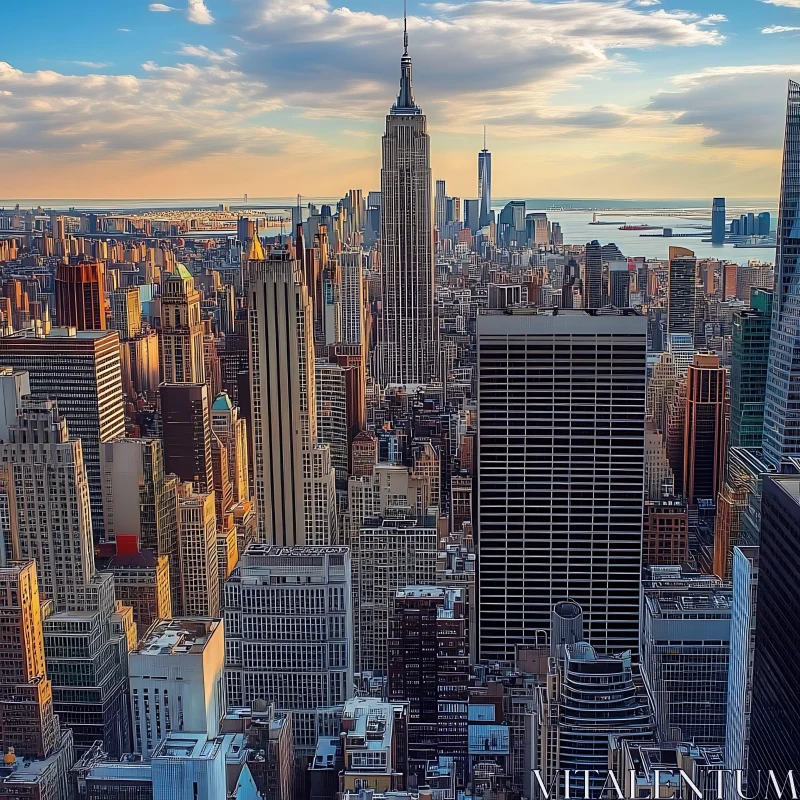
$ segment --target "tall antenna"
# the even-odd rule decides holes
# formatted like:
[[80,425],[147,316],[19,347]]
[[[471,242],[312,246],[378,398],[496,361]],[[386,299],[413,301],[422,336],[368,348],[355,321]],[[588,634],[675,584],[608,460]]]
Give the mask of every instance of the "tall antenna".
[[404,0],[404,55],[408,56],[408,38],[407,15],[407,0]]
[[484,140],[484,151],[488,150],[487,149],[487,130],[486,125],[483,126]]

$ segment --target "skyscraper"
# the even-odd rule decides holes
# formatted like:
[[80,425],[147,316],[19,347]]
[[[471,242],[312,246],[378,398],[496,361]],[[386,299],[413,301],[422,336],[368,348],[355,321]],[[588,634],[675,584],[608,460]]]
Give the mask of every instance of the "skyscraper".
[[730,388],[730,447],[760,448],[762,441],[772,310],[773,291],[754,287],[751,293],[751,308],[737,311],[733,313]]
[[725,239],[726,229],[726,201],[724,197],[718,197],[713,199],[712,206],[712,225],[711,240],[713,244],[723,244]]
[[[335,492],[335,473],[329,456],[314,451],[318,448],[327,449],[327,445],[318,445],[313,310],[300,266],[286,250],[274,250],[267,261],[258,240],[254,238],[249,257],[250,335],[250,372],[253,428],[252,432],[254,476],[259,538],[266,543],[289,546],[311,543],[313,537],[317,545],[335,541],[336,530],[322,530],[330,521],[329,499]],[[322,534],[328,541],[319,541]]]
[[162,284],[161,307],[161,328],[159,332],[160,360],[163,381],[167,383],[202,383],[206,381],[203,346],[203,326],[200,314],[200,295],[194,285],[194,279],[183,264],[178,264],[175,272],[164,276]]
[[353,693],[353,628],[350,554],[347,547],[277,547],[255,543],[244,552],[237,568],[225,584],[225,621],[227,645],[225,677],[228,706],[251,706],[260,699],[273,703],[278,710],[292,710],[296,752],[302,756],[313,755],[319,731],[316,722],[319,710],[344,703]]
[[486,133],[484,127],[484,146],[478,155],[478,179],[479,227],[483,227],[487,226],[491,223],[492,217],[491,201],[492,195],[491,191],[492,185],[492,153],[487,149],[486,140]]
[[598,240],[586,244],[585,253],[584,282],[583,290],[584,294],[584,308],[591,309],[601,308],[603,291],[602,286],[603,259],[601,246]]
[[719,357],[712,353],[697,353],[687,373],[686,394],[686,412],[684,430],[684,447],[683,494],[691,505],[696,505],[700,499],[715,500],[723,481],[726,446],[725,401],[727,371],[719,365]]
[[669,247],[669,266],[667,296],[667,334],[686,334],[695,337],[698,311],[697,307],[698,283],[697,260],[693,251],[679,247]]
[[104,266],[101,262],[84,259],[74,264],[61,263],[57,266],[55,279],[56,313],[58,324],[65,327],[73,327],[79,330],[106,330],[106,307],[104,281]]
[[749,762],[748,767],[748,795],[754,794],[758,784],[758,771],[762,770],[761,781],[762,791],[766,791],[766,777],[768,769],[783,777],[800,762],[800,695],[797,690],[797,666],[800,661],[800,618],[796,611],[800,602],[800,540],[797,535],[800,525],[800,475],[777,475],[764,478],[761,511],[762,515],[757,602],[757,619],[753,676]]
[[41,594],[44,598],[52,600],[57,611],[74,608],[78,589],[90,581],[94,571],[94,557],[88,485],[83,457],[82,442],[69,436],[66,419],[59,414],[54,401],[28,398],[22,401],[17,423],[10,431],[10,441],[2,445],[2,465],[8,472],[10,521],[14,555],[23,560],[36,559]]
[[800,276],[800,259],[798,255],[798,243],[800,239],[800,83],[789,81],[779,217],[778,215],[775,291],[764,419],[763,451],[766,458],[777,464],[785,456],[800,455],[800,416],[795,411],[800,405],[800,359],[797,354],[800,349],[800,308],[792,290]]
[[435,227],[437,231],[442,232],[447,220],[447,203],[446,182],[443,180],[437,180],[435,184],[434,219]]
[[200,492],[213,492],[214,486],[211,453],[211,421],[207,387],[205,383],[164,383],[159,388],[162,422],[162,431],[165,471],[177,475],[182,481],[194,483]]
[[100,455],[100,444],[125,436],[125,425],[120,366],[119,338],[116,331],[77,331],[67,328],[54,328],[47,336],[36,336],[31,330],[0,338],[0,364],[29,372],[31,393],[57,400],[58,412],[66,418],[70,436],[80,440],[89,486],[94,536],[99,540],[104,537],[104,525]]
[[555,314],[478,316],[478,586],[478,658],[513,660],[517,645],[535,644],[536,629],[549,630],[552,606],[569,598],[583,607],[588,640],[604,652],[637,651],[645,457],[645,403],[646,319],[633,313],[594,315],[588,311],[559,311]]
[[399,96],[386,119],[386,130],[382,141],[383,157],[381,175],[381,239],[383,308],[379,324],[379,377],[382,384],[414,384],[427,382],[435,375],[438,332],[434,301],[434,270],[431,201],[430,139],[428,135],[426,118],[414,100],[412,85],[412,62],[408,52],[408,36],[405,32]]

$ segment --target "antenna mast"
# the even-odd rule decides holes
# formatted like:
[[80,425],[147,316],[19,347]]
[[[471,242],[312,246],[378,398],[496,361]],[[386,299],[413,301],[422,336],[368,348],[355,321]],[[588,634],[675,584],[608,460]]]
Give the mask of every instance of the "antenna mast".
[[407,16],[407,0],[404,0],[404,55],[408,55],[408,39]]

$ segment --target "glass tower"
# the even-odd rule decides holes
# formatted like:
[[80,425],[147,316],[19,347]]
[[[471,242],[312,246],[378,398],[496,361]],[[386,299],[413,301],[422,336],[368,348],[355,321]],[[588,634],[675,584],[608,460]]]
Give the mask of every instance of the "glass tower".
[[766,458],[776,464],[784,457],[800,455],[800,265],[798,258],[800,251],[800,84],[789,81],[786,126],[778,223],[775,286],[764,420],[763,450]]

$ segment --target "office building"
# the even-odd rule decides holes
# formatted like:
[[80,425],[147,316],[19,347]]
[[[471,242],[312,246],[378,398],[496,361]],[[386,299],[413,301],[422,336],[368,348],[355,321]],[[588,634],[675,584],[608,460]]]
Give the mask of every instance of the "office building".
[[113,575],[98,572],[85,585],[75,588],[77,595],[74,610],[60,611],[49,616],[43,622],[44,644],[47,669],[53,688],[53,705],[62,725],[71,729],[76,753],[83,754],[98,740],[102,740],[107,751],[117,757],[131,749],[128,700],[127,699],[127,661],[129,644],[136,636],[131,610],[115,603]]
[[351,446],[351,468],[353,477],[360,477],[372,475],[379,459],[379,450],[378,441],[375,435],[367,431],[361,431],[354,439]]
[[643,565],[671,565],[685,563],[689,558],[689,519],[688,510],[683,500],[674,498],[645,503],[643,535]]
[[677,569],[674,574],[664,575],[651,568],[653,581],[643,589],[642,665],[647,674],[655,701],[658,732],[661,741],[675,744],[688,741],[701,745],[725,746],[725,737],[731,614],[731,592],[720,583],[704,575],[687,574]]
[[367,294],[363,274],[364,253],[360,250],[341,252],[337,255],[341,279],[341,342],[346,344],[366,346],[366,337],[365,322],[368,313],[367,306]]
[[665,437],[660,430],[658,430],[652,417],[648,416],[646,424],[646,453],[645,470],[647,499],[651,501],[660,501],[675,494],[675,478],[668,459]]
[[587,309],[600,309],[603,304],[603,291],[602,287],[603,271],[603,260],[601,244],[595,240],[586,244],[585,252],[584,275],[583,283],[584,299],[583,306]]
[[163,382],[170,384],[188,383],[197,384],[206,382],[203,345],[203,325],[200,313],[200,294],[194,285],[194,279],[184,265],[178,263],[175,272],[163,275],[161,299],[161,327],[159,331],[160,363]]
[[750,718],[752,707],[753,669],[755,650],[759,556],[759,547],[735,547],[733,553],[731,620],[725,752],[725,766],[730,769],[747,771],[749,750]]
[[435,229],[441,234],[444,230],[447,219],[447,201],[446,182],[443,180],[436,180],[435,185],[434,212],[434,221]]
[[536,629],[548,630],[553,604],[570,598],[583,607],[588,638],[600,652],[637,651],[643,506],[645,486],[645,380],[646,321],[635,313],[599,315],[569,310],[545,315],[478,316],[478,473],[477,478],[478,632],[479,658],[513,660],[518,645],[534,644]]
[[345,369],[326,360],[317,359],[315,365],[318,442],[329,445],[331,461],[336,472],[336,485],[341,488],[346,488],[349,471],[349,436],[347,414],[347,374]]
[[106,329],[105,272],[103,262],[82,260],[77,263],[59,263],[56,268],[55,285],[56,319],[60,326],[74,328],[81,331],[88,330],[100,331]]
[[16,424],[18,410],[21,406],[22,398],[30,394],[30,382],[29,375],[26,371],[0,366],[0,442],[10,441],[10,428]]
[[401,61],[400,93],[387,118],[382,148],[383,154],[381,177],[381,246],[382,310],[379,320],[379,379],[382,384],[416,384],[429,382],[436,372],[438,327],[435,315],[430,146],[426,117],[414,101],[412,85],[412,62],[408,52],[408,36],[406,32],[404,54]]
[[[628,651],[615,655],[601,655],[586,641],[564,645],[562,657],[550,659],[546,682],[538,688],[537,713],[539,727],[536,760],[544,785],[559,787],[558,795],[583,796],[585,777],[592,797],[599,795],[609,763],[609,737],[619,737],[631,741],[650,741],[655,729],[652,697],[636,663]],[[566,770],[572,771],[568,786],[564,785]],[[598,772],[583,775],[585,770]]]
[[42,629],[41,610],[35,560],[8,563],[0,568],[0,656],[3,666],[3,673],[0,685],[0,745],[6,753],[10,748],[19,758],[46,759],[61,745],[61,732],[58,718],[53,714],[52,699],[52,687],[46,672]]
[[214,400],[211,410],[211,419],[212,433],[217,436],[227,450],[230,479],[232,485],[234,503],[241,503],[250,501],[249,474],[248,436],[246,420],[241,416],[239,407],[234,405],[230,397],[226,392],[222,392]]
[[191,483],[180,484],[178,495],[178,549],[180,565],[180,606],[172,612],[184,617],[217,617],[220,611],[221,589],[219,582],[219,565],[217,547],[217,524],[215,510],[215,499],[213,491],[195,493]]
[[[620,779],[620,788],[625,797],[640,797],[663,798],[673,796],[682,796],[685,791],[695,792],[694,788],[690,789],[687,780],[691,782],[701,797],[710,800],[718,796],[719,771],[725,768],[724,752],[722,748],[714,746],[702,746],[691,743],[683,743],[676,745],[637,742],[615,737],[610,741],[609,756],[610,767]],[[723,783],[726,777],[732,782],[732,776],[723,776]]]
[[429,762],[438,762],[440,757],[453,758],[460,785],[465,785],[468,749],[469,637],[465,589],[431,586],[408,586],[396,592],[391,614],[388,645],[388,679],[387,694],[389,701],[409,701],[408,734],[408,751],[409,773],[417,774],[419,786],[424,782],[425,770]]
[[800,83],[789,81],[779,215],[778,219],[775,282],[776,293],[773,302],[773,321],[770,348],[764,418],[763,451],[766,459],[777,465],[784,457],[800,455],[800,416],[792,412],[800,403],[800,367],[794,354],[800,344],[800,310],[791,298],[790,288],[796,280],[799,268],[797,250],[798,228],[798,205],[800,198]]
[[367,518],[357,530],[353,531],[350,542],[353,565],[353,586],[355,637],[354,650],[357,672],[368,670],[386,673],[388,664],[387,641],[389,637],[389,622],[397,591],[403,587],[434,584],[438,550],[438,537],[435,517],[427,516],[419,518],[413,512],[405,515],[398,511],[399,516]]
[[765,478],[761,506],[761,536],[759,552],[757,612],[758,616],[755,645],[748,768],[748,791],[756,788],[753,779],[760,771],[774,770],[776,775],[785,775],[800,762],[800,697],[797,691],[796,666],[800,661],[800,618],[796,612],[800,599],[800,543],[796,532],[800,529],[800,478],[796,475],[776,475]]
[[157,746],[172,732],[202,733],[213,739],[219,732],[225,710],[223,675],[225,645],[222,620],[216,619],[193,618],[159,621],[144,634],[139,644],[129,655],[129,678],[134,750],[147,760]]
[[718,197],[713,199],[712,206],[712,223],[711,240],[712,244],[723,244],[725,240],[726,230],[726,201],[724,197]]
[[2,466],[7,480],[11,538],[13,557],[19,560],[36,560],[40,592],[43,598],[51,600],[58,611],[74,607],[80,587],[90,581],[95,571],[89,491],[81,441],[70,437],[66,419],[60,415],[54,401],[28,397],[22,400],[16,423],[9,431],[10,440],[2,445]]
[[[132,610],[133,619],[138,631],[147,631],[155,621],[172,618],[172,591],[170,563],[167,555],[159,555],[155,551],[147,549],[133,552],[118,552],[110,558],[98,559],[98,568],[113,574],[115,598],[125,606],[129,606]],[[177,573],[179,581],[180,575],[178,567]]]
[[773,291],[755,288],[751,292],[749,309],[735,311],[733,317],[730,387],[730,447],[760,448],[762,441],[772,311]]
[[80,439],[90,492],[92,526],[95,538],[100,541],[105,535],[104,528],[100,444],[125,435],[124,409],[120,368],[119,339],[116,331],[77,331],[66,328],[54,328],[46,336],[35,336],[30,330],[0,338],[0,364],[28,372],[31,393],[57,400],[58,412],[66,418],[70,437]]
[[160,385],[159,390],[165,472],[177,475],[182,481],[195,483],[200,492],[213,492],[214,482],[211,449],[212,434],[207,384],[203,383],[173,383]]
[[480,222],[480,205],[481,201],[478,199],[468,199],[464,201],[464,221],[465,229],[474,234],[478,233],[481,229]]
[[694,252],[682,247],[669,247],[669,264],[667,294],[667,334],[685,334],[691,336],[694,343],[697,344],[696,337],[697,330],[699,291],[698,284],[699,278],[697,262]]
[[342,730],[341,739],[344,768],[340,776],[340,791],[347,793],[360,789],[372,790],[376,793],[399,792],[408,788],[408,733],[409,711],[407,703],[391,702],[387,703],[371,697],[356,697],[345,702],[341,726]]
[[[115,573],[119,599],[133,607],[135,620],[141,631],[146,631],[153,620],[171,617],[180,604],[180,562],[178,548],[178,518],[177,479],[166,477],[162,443],[157,439],[121,439],[102,444],[103,495],[107,538],[116,546],[116,557],[103,567]],[[165,570],[169,588],[169,606],[165,600],[162,587]]]
[[135,337],[142,331],[142,308],[140,291],[138,286],[130,286],[116,289],[111,292],[109,296],[112,314],[110,327],[118,331],[120,339],[124,341]]
[[699,500],[716,498],[723,481],[726,449],[726,406],[725,399],[727,374],[725,369],[719,366],[719,357],[712,353],[697,353],[687,373],[686,390],[686,412],[684,428],[684,448],[683,495],[691,505],[697,505]]
[[[320,512],[313,500],[320,496],[325,503],[335,489],[333,467],[325,465],[323,458],[313,458],[312,451],[318,445],[313,310],[299,264],[292,260],[288,251],[276,250],[267,261],[260,246],[255,239],[248,263],[250,271],[250,372],[252,405],[254,482],[260,541],[290,546],[305,544],[324,521],[315,517]],[[328,544],[335,539],[336,531],[327,531]],[[315,473],[314,466],[329,468],[325,473]]]
[[609,263],[609,270],[608,277],[609,285],[608,294],[610,303],[613,307],[622,309],[630,307],[630,292],[631,272],[627,261],[613,261]]
[[226,667],[225,672],[227,703],[230,707],[252,707],[258,701],[270,702],[280,711],[291,712],[296,755],[309,758],[313,755],[318,735],[318,711],[341,705],[351,697],[353,689],[353,627],[350,553],[347,547],[305,547],[287,548],[258,543],[247,548],[225,586]]

